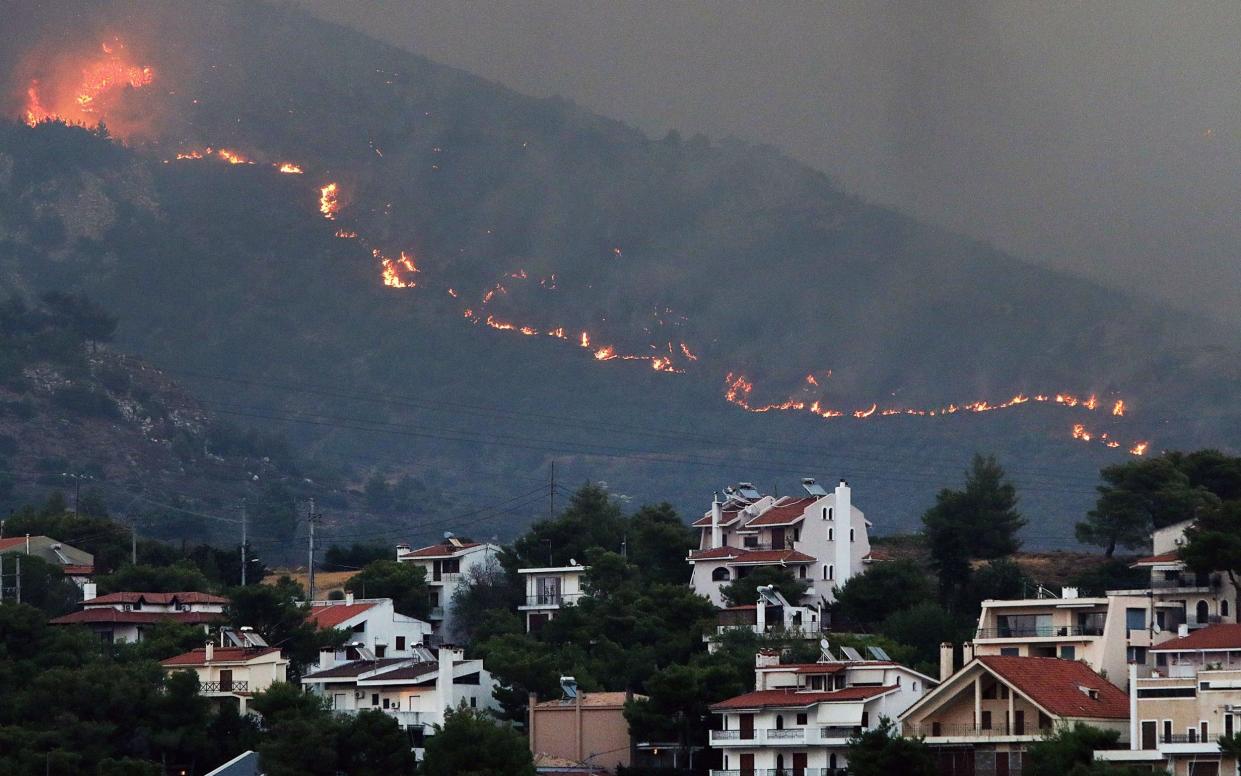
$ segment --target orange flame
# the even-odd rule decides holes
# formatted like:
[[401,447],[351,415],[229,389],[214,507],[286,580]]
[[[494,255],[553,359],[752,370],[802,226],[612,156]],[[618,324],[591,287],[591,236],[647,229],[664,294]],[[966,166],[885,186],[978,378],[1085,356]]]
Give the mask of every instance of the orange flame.
[[320,188],[319,208],[322,215],[329,220],[334,220],[339,210],[338,191],[338,183],[331,182]]
[[1144,456],[1149,446],[1149,442],[1142,441],[1137,443],[1131,448],[1129,449],[1129,453],[1136,456]]
[[1124,400],[1117,400],[1113,406],[1111,413],[1114,416],[1125,416],[1126,406]]
[[686,344],[682,342],[680,346],[681,351],[686,358],[691,361],[697,361],[698,357],[694,354]]
[[299,165],[288,162],[283,162],[278,165],[278,172],[285,174],[303,174],[303,170]]
[[26,91],[25,122],[32,126],[46,120],[58,120],[95,127],[105,120],[107,110],[126,89],[140,89],[151,84],[156,77],[152,67],[134,64],[128,60],[123,51],[125,46],[117,40],[111,44],[101,43],[102,57],[80,65],[80,80],[76,83],[58,83],[48,90],[48,84],[35,79],[30,82]]
[[616,358],[615,349],[611,346],[605,346],[595,351],[594,356],[596,360],[611,360]]
[[582,331],[580,338],[580,346],[585,349],[590,349],[590,338],[588,332]]

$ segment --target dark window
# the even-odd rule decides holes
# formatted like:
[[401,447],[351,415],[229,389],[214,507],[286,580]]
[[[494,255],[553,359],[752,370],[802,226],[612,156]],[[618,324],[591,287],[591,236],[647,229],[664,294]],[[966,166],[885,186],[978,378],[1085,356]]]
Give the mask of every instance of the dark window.
[[386,697],[382,699],[382,707],[386,709],[390,707],[390,699]]
[[776,730],[784,730],[784,720],[782,715],[776,715]]
[[406,637],[402,636],[396,636],[395,639],[395,649],[398,651],[404,651],[406,648]]
[[353,626],[352,631],[355,633],[361,633],[365,631],[365,625],[367,624],[363,621]]
[[476,697],[472,696],[471,695],[470,702],[470,707],[472,708],[476,708],[477,706],[476,701],[477,701]]
[[981,712],[981,717],[980,728],[984,730],[990,730],[992,726],[992,720],[990,711],[985,710]]
[[864,728],[868,727],[869,723],[869,714],[867,710],[863,710],[861,717],[861,726]]
[[375,645],[375,651],[376,657],[381,658],[385,657],[386,653],[386,645]]
[[[796,716],[796,724],[800,726],[805,726],[808,722],[808,715],[805,713],[798,713]],[[1231,717],[1228,717],[1229,728],[1231,728]]]
[[379,693],[373,693],[371,703],[372,701],[372,706],[379,706]]
[[1076,660],[1076,650],[1075,646],[1069,645],[1061,645],[1059,653],[1060,651],[1059,657],[1068,660]]
[[725,567],[720,567],[713,570],[712,575],[712,581],[727,581],[730,577],[730,571]]
[[1163,725],[1163,741],[1170,741],[1173,735],[1172,720],[1164,720]]
[[1020,648],[1016,647],[1002,647],[1000,654],[1003,656],[1020,656]]
[[981,697],[985,699],[995,699],[997,696],[997,684],[991,684],[991,685],[984,687],[982,691]]
[[941,723],[937,721],[933,721],[931,725],[931,736],[941,736]]

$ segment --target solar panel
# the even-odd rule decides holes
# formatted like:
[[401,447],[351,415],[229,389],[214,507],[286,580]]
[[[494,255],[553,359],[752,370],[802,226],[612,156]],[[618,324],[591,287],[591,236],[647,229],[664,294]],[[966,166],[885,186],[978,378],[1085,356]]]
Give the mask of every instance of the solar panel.
[[876,646],[868,646],[867,650],[872,657],[876,660],[890,662],[891,659],[883,648]]
[[824,488],[811,478],[806,478],[802,480],[802,486],[810,496],[819,497],[828,495]]
[[844,646],[840,648],[848,660],[863,662],[864,658],[855,648]]
[[574,677],[562,676],[560,679],[560,684],[566,700],[573,700],[577,698],[578,692],[576,681]]
[[230,646],[237,647],[245,647],[246,645],[240,636],[234,631],[227,629],[221,631],[222,636],[229,642]]
[[748,500],[757,500],[761,498],[761,494],[757,491],[752,483],[745,482],[738,485],[738,491],[740,496]]
[[354,646],[360,660],[372,661],[376,660],[376,656],[370,648],[360,645]]
[[268,644],[260,634],[252,631],[246,631],[242,634],[249,646],[263,648],[267,647]]

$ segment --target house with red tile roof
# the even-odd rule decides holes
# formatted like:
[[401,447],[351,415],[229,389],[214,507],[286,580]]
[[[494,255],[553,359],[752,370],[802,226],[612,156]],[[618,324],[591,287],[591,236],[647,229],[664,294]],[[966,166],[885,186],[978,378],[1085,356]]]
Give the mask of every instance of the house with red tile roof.
[[760,494],[749,482],[725,489],[723,497],[717,493],[708,512],[692,525],[700,530],[700,547],[690,552],[687,560],[692,565],[691,587],[718,606],[724,606],[721,588],[763,567],[781,567],[811,584],[805,600],[791,603],[823,607],[835,600],[835,591],[877,558],[871,555],[868,530],[871,525],[862,512],[852,505],[851,490],[843,479],[830,494],[811,478],[802,480],[803,495],[778,497]]
[[409,658],[417,654],[416,649],[425,643],[432,633],[431,625],[425,621],[396,612],[391,598],[356,599],[352,593],[347,593],[343,600],[311,601],[307,620],[320,628],[342,630],[350,635],[344,645],[321,655],[320,664],[328,657],[335,661],[358,659],[360,655],[370,655],[379,658]]
[[260,639],[255,644],[246,639],[246,628],[238,634],[241,638],[230,638],[230,631],[222,628],[218,634],[219,645],[215,640],[208,640],[203,647],[160,661],[165,672],[194,671],[199,679],[199,693],[217,703],[232,703],[242,715],[247,713],[247,702],[254,694],[268,689],[273,683],[286,681],[289,662],[278,647],[264,646]]
[[1149,570],[1150,578],[1148,589],[1141,592],[1149,595],[1161,616],[1158,624],[1162,632],[1174,635],[1183,629],[1193,630],[1220,623],[1237,622],[1236,591],[1224,572],[1197,572],[1187,567],[1180,557],[1180,547],[1184,544],[1186,531],[1192,524],[1193,520],[1187,520],[1155,530],[1152,536],[1151,554],[1132,563],[1131,568]]
[[1231,736],[1241,731],[1241,624],[1218,624],[1209,626],[1161,644],[1151,650],[1155,655],[1155,667],[1130,666],[1130,702],[1133,712],[1130,721],[1129,750],[1095,753],[1098,760],[1164,770],[1175,775],[1236,773],[1237,759],[1221,751],[1218,742],[1219,736]]
[[934,679],[887,659],[837,659],[829,648],[820,662],[808,664],[782,664],[777,650],[761,650],[755,657],[755,690],[714,704],[710,709],[719,718],[719,729],[710,731],[710,747],[719,750],[724,773],[839,773],[848,767],[848,740],[859,731],[876,727],[884,717],[893,719],[936,687]]
[[24,555],[37,557],[46,562],[59,567],[80,589],[94,576],[94,560],[92,554],[47,536],[39,535],[26,535],[18,537],[0,538],[0,563],[4,564],[6,574],[14,570],[17,556]]
[[459,586],[463,584],[473,568],[485,568],[498,563],[498,556],[501,549],[498,545],[461,540],[450,536],[440,543],[415,549],[406,544],[398,544],[396,548],[396,558],[398,562],[414,564],[424,569],[431,596],[429,620],[437,633],[451,613],[451,601]]
[[224,609],[229,602],[227,598],[193,591],[165,593],[133,592],[121,592],[95,597],[95,584],[87,583],[84,587],[85,598],[81,610],[50,620],[51,625],[82,625],[89,628],[107,643],[135,643],[142,640],[144,632],[157,623],[170,621],[202,627],[204,634],[208,633],[210,626],[224,620]]
[[1129,695],[1082,662],[1052,657],[986,655],[978,657],[899,715],[903,735],[923,737],[939,760],[941,772],[976,772],[1021,774],[1021,762],[1026,746],[1051,731],[1079,723],[1119,732],[1123,743],[1129,742]]

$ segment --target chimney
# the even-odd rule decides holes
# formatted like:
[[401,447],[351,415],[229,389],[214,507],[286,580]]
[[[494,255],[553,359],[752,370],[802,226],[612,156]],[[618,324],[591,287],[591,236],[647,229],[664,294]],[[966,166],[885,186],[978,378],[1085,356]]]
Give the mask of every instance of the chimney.
[[396,559],[400,560],[402,555],[410,551],[410,545],[404,543],[396,544]]
[[762,594],[759,594],[756,609],[756,625],[757,631],[760,635],[766,633],[766,602]]
[[97,597],[97,584],[92,582],[83,583],[82,590],[84,602],[90,601]]
[[835,586],[840,589],[852,576],[852,543],[849,536],[853,529],[851,507],[851,491],[846,481],[841,479],[834,492],[834,502],[833,506],[835,521],[835,565],[834,572]]
[[214,656],[214,641],[207,641],[205,645],[205,662],[209,663],[213,660]]
[[711,516],[711,548],[717,548],[722,546],[722,530],[721,526],[722,518],[722,504],[717,490],[713,497]]
[[940,661],[939,670],[941,682],[950,678],[955,671],[954,662],[954,645],[950,642],[942,642],[940,645]]
[[334,648],[321,649],[319,653],[318,668],[320,671],[329,669],[335,666],[336,662],[335,658],[336,653]]
[[962,664],[967,665],[975,659],[975,648],[973,642],[965,642],[962,646]]
[[345,597],[345,605],[353,605],[355,600],[353,592],[346,592]]
[[453,695],[453,667],[454,661],[464,659],[463,651],[449,644],[444,644],[438,650],[438,670],[436,684],[437,704],[440,709],[451,708],[455,707]]
[[778,666],[780,662],[780,650],[763,648],[756,653],[755,662],[755,691],[761,691],[767,689],[765,685],[765,678],[764,674],[760,669],[768,667]]

